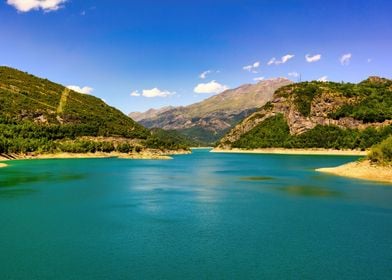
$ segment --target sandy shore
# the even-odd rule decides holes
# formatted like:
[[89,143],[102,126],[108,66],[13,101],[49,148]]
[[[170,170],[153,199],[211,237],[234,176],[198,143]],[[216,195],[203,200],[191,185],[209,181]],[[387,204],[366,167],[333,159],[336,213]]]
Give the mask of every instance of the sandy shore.
[[321,149],[291,149],[277,148],[255,149],[250,150],[240,149],[229,149],[231,150],[215,148],[210,152],[221,153],[240,153],[263,154],[277,154],[300,155],[330,155],[353,156],[363,156],[367,155],[367,151],[351,150],[343,150]]
[[0,168],[6,167],[7,165],[8,164],[2,163],[0,163]]
[[376,181],[392,183],[392,166],[381,166],[372,164],[370,161],[359,161],[357,162],[353,162],[343,165],[337,167],[323,168],[316,169],[316,171],[321,172],[347,177],[361,179]]
[[[32,153],[30,154],[16,155],[12,155],[12,158],[2,158],[5,160],[15,160],[38,159],[58,159],[95,158],[111,158],[134,159],[144,159],[165,160],[173,159],[170,155],[190,154],[190,151],[168,151],[164,152],[160,151],[148,150],[150,151],[144,151],[140,153],[128,153],[130,154],[116,152],[106,153],[102,152],[90,153],[65,153],[39,154]],[[0,163],[0,167],[3,167]]]

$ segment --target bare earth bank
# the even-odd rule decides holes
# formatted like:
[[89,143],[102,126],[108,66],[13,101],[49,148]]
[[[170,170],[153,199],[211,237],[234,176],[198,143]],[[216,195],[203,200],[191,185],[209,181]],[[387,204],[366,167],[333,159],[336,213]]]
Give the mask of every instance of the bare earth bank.
[[215,148],[210,152],[223,153],[243,153],[266,154],[278,154],[301,155],[336,155],[359,156],[364,156],[368,153],[366,151],[354,150],[344,150],[322,149],[292,149],[276,148],[254,149],[249,150],[241,149],[236,148],[228,150],[229,149],[223,149]]
[[316,171],[321,172],[342,176],[353,178],[384,182],[392,183],[392,166],[382,166],[373,164],[369,161],[359,161],[357,162],[353,162],[343,165],[337,167],[323,168],[316,169]]
[[[63,153],[65,152],[56,153],[40,154],[36,153],[22,154],[13,154],[6,157],[1,157],[0,155],[0,160],[10,160],[27,159],[61,159],[84,158],[112,158],[135,159],[148,159],[165,160],[172,159],[169,155],[189,154],[191,152],[186,150],[172,151],[146,150],[139,153],[126,153],[114,152],[106,153],[102,152],[90,153]],[[1,168],[1,162],[0,165]]]

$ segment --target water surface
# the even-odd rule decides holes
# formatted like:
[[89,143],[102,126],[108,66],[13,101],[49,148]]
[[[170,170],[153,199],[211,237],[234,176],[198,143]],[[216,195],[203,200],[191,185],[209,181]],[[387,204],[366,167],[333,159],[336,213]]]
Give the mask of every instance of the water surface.
[[0,169],[0,279],[392,279],[392,185],[343,178],[314,172],[315,168],[337,165],[351,161],[357,157],[236,154],[212,154],[205,150],[195,150],[192,155],[176,156],[170,161],[127,160],[119,159],[85,159],[18,161],[9,162],[9,167]]

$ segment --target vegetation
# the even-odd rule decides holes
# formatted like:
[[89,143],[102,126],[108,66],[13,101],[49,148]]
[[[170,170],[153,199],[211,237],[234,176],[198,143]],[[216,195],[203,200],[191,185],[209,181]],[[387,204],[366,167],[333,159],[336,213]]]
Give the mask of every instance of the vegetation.
[[346,83],[322,82],[318,82],[314,81],[301,83],[284,87],[277,91],[278,96],[288,97],[292,96],[295,105],[298,111],[304,116],[309,116],[311,112],[311,104],[315,97],[325,92],[333,93],[334,96],[352,100],[352,102],[348,102],[329,114],[330,118],[338,119],[344,117],[349,117],[369,123],[376,122],[382,122],[388,119],[392,119],[392,80],[375,77],[370,78],[358,84]]
[[182,134],[175,130],[165,130],[158,128],[152,128],[151,131],[152,136],[147,139],[147,146],[153,148],[158,148],[165,147],[168,149],[186,149],[193,146],[198,146],[200,142],[197,142],[189,137]]
[[289,128],[283,114],[279,114],[269,118],[245,134],[231,146],[235,148],[240,148],[249,149],[275,147],[288,148],[315,148],[338,149],[359,149],[364,150],[382,141],[392,134],[392,126],[386,126],[378,129],[370,127],[363,130],[353,129],[343,129],[336,126],[323,126],[319,125],[312,129],[300,135],[290,135]]
[[371,150],[368,156],[368,157],[372,162],[380,164],[384,164],[391,165],[392,163],[392,136],[390,136],[379,144],[374,146]]
[[260,125],[257,126],[247,133],[243,135],[240,139],[233,144],[233,148],[241,148],[252,149],[259,148],[276,147],[280,147],[284,146],[290,135],[288,126],[282,114],[277,115],[267,119]]
[[[228,139],[221,144],[239,148],[249,149],[275,147],[290,148],[316,148],[339,149],[358,149],[365,150],[381,142],[392,135],[392,125],[381,126],[371,124],[392,119],[392,80],[375,77],[370,78],[358,84],[325,82],[305,82],[286,86],[279,89],[274,96],[279,98],[274,103],[284,102],[282,107],[267,103],[265,107],[246,121],[252,123],[265,116],[266,111],[270,110],[270,107],[281,108],[281,113],[267,119],[246,133],[242,134],[238,140],[233,143]],[[284,116],[289,109],[294,109],[306,117],[322,117],[319,112],[325,113],[325,117],[336,119],[347,117],[370,124],[367,129],[353,129],[350,123],[356,123],[352,119],[340,123],[347,127],[328,125],[319,125],[299,135],[291,135],[289,127]],[[314,103],[314,99],[322,95],[323,103],[321,107]],[[380,154],[377,150],[382,149],[377,146],[374,153],[374,157]],[[316,108],[318,112],[317,116],[312,112],[312,108]],[[241,134],[240,128],[237,133]]]
[[191,146],[211,146],[215,145],[216,141],[220,139],[226,133],[228,129],[224,130],[214,133],[211,131],[203,127],[198,126],[194,126],[194,127],[176,130],[179,134],[183,135],[186,139],[191,139],[194,145]]
[[[60,85],[8,67],[0,67],[0,153],[56,152],[58,151],[79,153],[100,151],[105,152],[115,151],[126,152],[139,150],[143,148],[171,149],[186,148],[188,144],[182,139],[174,138],[167,134],[155,134],[138,124],[118,110],[105,104],[101,99],[92,96],[71,91]],[[83,139],[83,137],[108,137],[129,140],[123,140],[118,143],[112,143],[108,140],[102,141],[92,141]],[[137,145],[129,144],[130,140],[137,141]]]

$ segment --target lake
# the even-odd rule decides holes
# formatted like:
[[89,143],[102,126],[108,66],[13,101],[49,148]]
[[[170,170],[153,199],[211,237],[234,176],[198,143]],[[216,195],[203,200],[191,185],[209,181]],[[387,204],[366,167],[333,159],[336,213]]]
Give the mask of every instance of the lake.
[[236,154],[222,154],[210,153],[206,150],[194,150],[193,155],[179,155],[168,161],[109,159],[83,159],[16,161],[9,162],[9,167],[0,170],[0,279],[392,279],[392,185],[350,179],[314,172],[315,168],[340,165],[358,157]]

